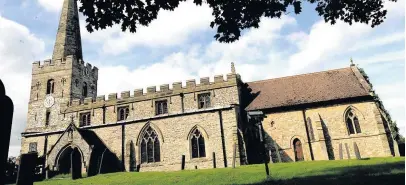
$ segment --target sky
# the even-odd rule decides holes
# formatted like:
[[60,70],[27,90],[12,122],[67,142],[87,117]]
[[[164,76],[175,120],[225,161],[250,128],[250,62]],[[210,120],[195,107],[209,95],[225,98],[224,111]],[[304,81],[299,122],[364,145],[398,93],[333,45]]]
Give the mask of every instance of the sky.
[[[386,2],[385,7],[388,11],[387,19],[380,26],[373,28],[365,24],[357,24],[349,25],[340,21],[333,25],[326,23],[316,13],[314,5],[304,3],[303,13],[296,15],[292,12],[279,19],[261,18],[260,28],[244,30],[240,40],[230,44],[218,43],[214,38],[215,30],[209,26],[212,19],[211,10],[207,5],[196,6],[190,1],[181,3],[175,11],[160,11],[157,18],[147,27],[138,28],[137,33],[122,32],[118,26],[90,33],[84,29],[85,22],[82,14],[80,18],[84,61],[99,67],[98,95],[124,91],[151,86],[194,79],[198,82],[200,77],[210,77],[212,82],[214,75],[231,73],[230,64],[234,61],[236,70],[241,76],[244,82],[333,69],[350,66],[350,58],[360,67],[364,69],[370,78],[374,88],[383,101],[384,105],[398,125],[404,136],[405,132],[405,0],[398,0],[398,3]],[[0,0],[0,78],[6,86],[7,93],[11,98],[15,105],[9,155],[14,156],[19,155],[21,138],[21,134],[24,130],[27,116],[32,62],[51,58],[54,43],[63,0]]]

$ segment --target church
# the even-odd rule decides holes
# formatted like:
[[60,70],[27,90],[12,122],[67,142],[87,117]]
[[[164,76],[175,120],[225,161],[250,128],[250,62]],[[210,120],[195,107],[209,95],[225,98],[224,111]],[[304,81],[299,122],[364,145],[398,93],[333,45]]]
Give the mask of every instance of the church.
[[[395,156],[399,154],[396,142],[392,137],[386,114],[379,102],[375,100],[372,86],[363,70],[352,64],[348,67],[313,73],[249,82],[243,82],[232,63],[230,72],[225,75],[215,75],[213,81],[208,77],[202,77],[197,84],[195,79],[187,80],[185,86],[178,82],[156,86],[147,87],[145,92],[141,89],[105,95],[98,95],[98,68],[83,61],[82,49],[77,6],[76,0],[64,0],[52,58],[41,62],[34,62],[32,68],[32,78],[26,128],[22,134],[21,153],[37,152],[44,170],[47,174],[74,173],[91,175],[119,171],[167,171],[195,169],[222,168],[241,165],[260,163],[265,160],[273,163],[318,160],[333,160],[374,157]],[[251,119],[253,115],[258,116],[262,119]]]

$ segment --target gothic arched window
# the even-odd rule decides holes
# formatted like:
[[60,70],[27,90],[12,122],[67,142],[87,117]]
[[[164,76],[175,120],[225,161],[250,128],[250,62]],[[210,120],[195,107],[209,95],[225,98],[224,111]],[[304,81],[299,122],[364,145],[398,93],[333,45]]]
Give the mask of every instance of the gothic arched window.
[[160,142],[157,134],[155,130],[149,126],[145,131],[142,138],[140,147],[141,155],[141,163],[149,163],[160,162]]
[[196,158],[205,157],[205,141],[203,136],[201,132],[197,129],[195,129],[192,134],[190,138],[191,148],[192,158]]
[[361,130],[358,118],[355,113],[352,109],[349,109],[346,114],[345,119],[349,134],[361,133]]
[[82,94],[85,98],[86,97],[88,92],[87,89],[87,84],[85,81],[83,84]]
[[54,93],[54,81],[55,80],[51,79],[47,81],[47,89],[46,94],[50,94]]
[[314,132],[312,126],[311,120],[308,116],[306,123],[306,124],[308,131],[310,140],[313,141],[315,140]]

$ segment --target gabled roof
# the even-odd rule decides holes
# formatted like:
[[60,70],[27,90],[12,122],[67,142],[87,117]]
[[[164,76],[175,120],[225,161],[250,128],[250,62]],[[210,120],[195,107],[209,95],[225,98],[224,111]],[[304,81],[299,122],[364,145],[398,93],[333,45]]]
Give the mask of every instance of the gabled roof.
[[107,148],[105,144],[103,142],[94,132],[90,130],[86,130],[78,128],[72,123],[70,123],[65,130],[59,137],[55,143],[50,149],[47,153],[47,155],[53,150],[56,145],[66,133],[70,130],[72,130],[79,133],[79,134],[86,142],[89,146],[93,146],[99,148]]
[[255,97],[251,103],[245,108],[247,111],[290,106],[311,103],[321,102],[351,98],[369,96],[370,88],[356,66],[350,67],[326,71],[305,74],[285,77],[265,80],[260,81],[248,82],[248,88],[252,90],[251,93]]

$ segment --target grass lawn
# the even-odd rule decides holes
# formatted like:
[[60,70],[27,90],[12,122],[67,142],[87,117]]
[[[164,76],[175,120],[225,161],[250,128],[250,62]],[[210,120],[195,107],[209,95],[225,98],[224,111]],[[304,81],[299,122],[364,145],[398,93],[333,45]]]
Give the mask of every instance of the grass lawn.
[[91,184],[100,185],[109,184],[113,185],[152,184],[163,184],[167,185],[172,184],[204,185],[213,184],[279,184],[288,185],[299,184],[322,185],[332,184],[336,185],[340,184],[344,185],[355,184],[382,185],[387,184],[396,185],[405,184],[405,157],[389,158],[375,158],[359,160],[321,161],[298,162],[270,164],[271,179],[266,180],[265,175],[264,165],[249,165],[237,167],[236,169],[229,168],[200,170],[192,170],[169,172],[144,172],[140,173],[134,172],[124,172],[105,174],[76,180],[66,179],[51,179],[35,183],[40,185],[69,184]]

